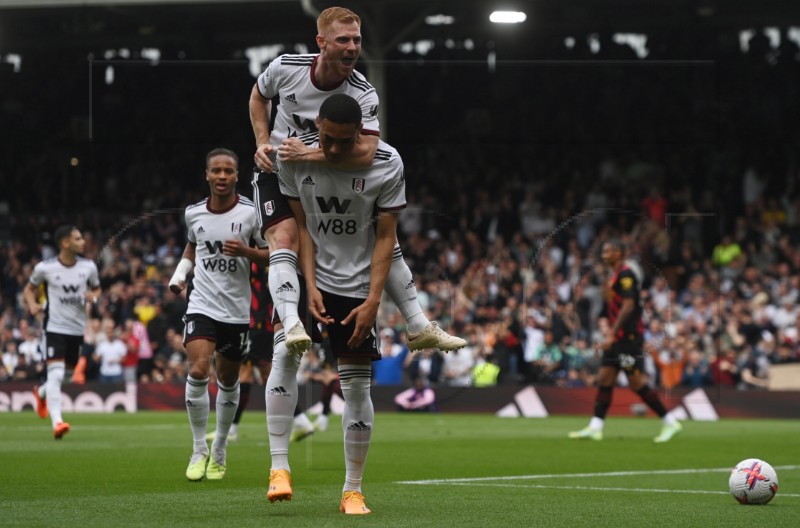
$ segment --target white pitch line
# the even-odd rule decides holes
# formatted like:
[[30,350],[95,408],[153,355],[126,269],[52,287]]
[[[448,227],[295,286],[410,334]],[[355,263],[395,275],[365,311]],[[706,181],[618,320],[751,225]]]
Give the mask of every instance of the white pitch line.
[[[494,487],[517,488],[546,489],[569,490],[604,491],[618,491],[627,492],[662,493],[705,494],[729,495],[731,492],[724,491],[702,490],[676,489],[640,488],[606,487],[582,486],[541,485],[533,484],[528,485],[524,484],[479,484],[482,486]],[[788,493],[778,493],[782,497],[787,497],[800,498],[800,494]],[[473,486],[473,483],[451,483],[457,486]]]
[[[398,481],[397,484],[409,484],[426,485],[472,483],[517,480],[533,480],[563,478],[580,478],[626,476],[650,475],[692,474],[718,472],[730,472],[733,467],[723,468],[659,470],[627,471],[587,473],[557,474],[521,475],[513,476],[482,477],[468,478],[440,479],[405,481]],[[800,469],[800,465],[787,465],[783,466],[773,466],[777,470],[791,470]]]

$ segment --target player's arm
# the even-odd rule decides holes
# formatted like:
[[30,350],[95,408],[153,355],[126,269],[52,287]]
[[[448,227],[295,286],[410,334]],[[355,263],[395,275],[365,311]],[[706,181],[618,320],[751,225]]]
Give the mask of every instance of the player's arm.
[[102,292],[101,288],[99,286],[94,288],[87,290],[85,299],[87,305],[96,303],[99,299]]
[[27,305],[28,309],[32,316],[36,316],[42,312],[42,306],[37,302],[36,298],[36,294],[37,286],[28,281],[23,290],[23,296]]
[[[281,161],[292,162],[310,162],[327,164],[328,162],[321,148],[307,146],[300,140],[294,137],[285,139],[278,148],[278,156]],[[372,164],[378,146],[379,136],[361,133],[358,137],[355,145],[348,158],[336,164],[337,168],[350,169],[367,167]]]
[[249,112],[251,124],[255,138],[256,150],[254,159],[256,164],[259,169],[269,172],[273,171],[273,163],[269,156],[274,149],[269,141],[270,132],[269,128],[269,124],[272,108],[272,101],[261,94],[258,88],[258,83],[255,83],[251,91],[249,102]]
[[230,240],[226,240],[223,245],[223,254],[227,256],[238,257],[244,257],[255,263],[262,268],[268,265],[269,261],[269,248],[264,248],[252,247],[245,244],[239,239],[232,239]]
[[177,295],[186,287],[186,278],[189,272],[193,269],[196,251],[196,245],[190,242],[186,244],[181,260],[177,266],[175,271],[169,283],[169,287],[172,292]]
[[348,342],[349,347],[354,348],[361,344],[369,335],[375,323],[383,289],[391,266],[396,235],[398,213],[393,211],[380,211],[377,216],[376,227],[376,240],[371,259],[370,284],[368,297],[361,305],[353,310],[341,323],[345,325],[355,318],[355,327],[354,332]]

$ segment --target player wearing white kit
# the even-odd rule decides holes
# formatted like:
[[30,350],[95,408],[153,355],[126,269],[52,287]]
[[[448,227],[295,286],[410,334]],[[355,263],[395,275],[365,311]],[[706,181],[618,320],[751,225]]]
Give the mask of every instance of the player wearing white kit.
[[[253,186],[258,218],[271,247],[269,282],[277,314],[287,330],[286,341],[290,352],[301,353],[311,342],[298,325],[299,282],[296,270],[298,247],[297,224],[272,172],[276,152],[282,161],[291,162],[311,161],[322,164],[329,163],[320,148],[306,148],[300,141],[291,141],[296,135],[316,131],[315,121],[321,102],[335,93],[348,94],[358,102],[362,111],[363,128],[358,140],[341,164],[345,168],[362,168],[372,164],[377,149],[379,134],[378,111],[379,99],[374,89],[354,67],[361,50],[360,18],[350,10],[338,6],[323,10],[317,21],[319,54],[283,55],[273,60],[259,77],[252,90],[249,103],[250,117],[257,145]],[[399,308],[407,323],[409,348],[415,350],[434,347],[443,350],[453,350],[467,345],[463,339],[449,335],[426,317],[419,304],[412,273],[403,259],[399,244],[395,244],[390,274],[385,286],[386,292]],[[274,126],[269,129],[269,119],[272,112],[272,100],[275,96],[279,99]]]
[[[356,100],[345,94],[335,94],[326,99],[318,112],[319,144],[330,164],[302,163],[279,163],[279,178],[282,192],[287,196],[298,222],[301,249],[301,263],[309,298],[308,309],[315,319],[326,324],[332,350],[337,362],[345,404],[343,420],[346,472],[340,509],[347,514],[370,514],[361,491],[361,481],[372,432],[374,412],[370,396],[371,360],[380,358],[376,340],[376,318],[383,288],[391,266],[396,234],[397,214],[406,204],[402,162],[395,149],[380,141],[373,164],[360,169],[342,169],[336,168],[355,146],[361,127],[361,110]],[[296,396],[296,375],[299,365],[299,357],[276,350],[268,387],[283,386],[290,397],[267,394],[267,409],[271,459],[270,483],[267,496],[271,502],[291,499],[292,495],[288,450],[291,414]]]
[[[250,316],[250,260],[264,266],[268,259],[268,251],[252,212],[253,202],[236,193],[235,187],[238,180],[238,156],[228,149],[214,149],[206,156],[206,173],[211,195],[201,202],[187,207],[185,213],[188,242],[181,260],[170,282],[170,288],[178,294],[186,285],[186,276],[194,266],[195,276],[188,294],[188,305],[185,317],[184,342],[187,351],[189,367],[186,385],[186,406],[193,436],[193,453],[186,471],[187,478],[193,481],[222,479],[226,472],[226,452],[228,435],[240,398],[239,373],[247,339]],[[216,432],[210,452],[205,438],[210,409],[208,387],[212,356],[219,390],[216,399]],[[249,247],[252,239],[257,247]]]
[[[83,253],[85,242],[79,229],[73,226],[62,226],[55,231],[54,238],[59,250],[58,256],[39,263],[35,266],[31,276],[23,291],[24,298],[31,314],[35,316],[43,312],[45,337],[42,348],[47,365],[47,380],[44,386],[34,388],[38,415],[44,419],[50,414],[54,437],[59,440],[70,431],[70,424],[63,421],[61,405],[61,387],[65,378],[71,375],[79,359],[86,321],[86,306],[97,301],[101,291],[98,272],[95,262],[77,255]],[[38,303],[36,297],[37,289],[44,284],[45,307]]]

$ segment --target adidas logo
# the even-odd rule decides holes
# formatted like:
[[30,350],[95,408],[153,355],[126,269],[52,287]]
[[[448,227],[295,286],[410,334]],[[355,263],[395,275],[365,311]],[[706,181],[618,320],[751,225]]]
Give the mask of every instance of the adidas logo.
[[203,227],[201,225],[198,229],[198,234],[200,233],[204,233],[205,231]]
[[278,387],[268,390],[267,394],[269,395],[285,397],[289,397],[290,395],[283,386],[278,386]]
[[309,176],[308,176],[304,179],[303,179],[301,183],[304,185],[315,185],[315,183],[311,177]]
[[191,402],[192,401],[187,399],[186,402],[186,406],[189,407],[194,407],[194,404]]
[[292,93],[284,97],[285,100],[291,103],[297,103],[297,101],[294,93]]
[[297,291],[295,289],[290,282],[286,282],[280,286],[276,291],[276,293],[288,292],[289,291],[293,292]]
[[351,424],[347,427],[348,430],[357,431],[369,431],[371,430],[371,426],[367,425],[362,421],[358,421],[360,422],[355,422]]
[[234,407],[239,405],[234,403],[235,402],[226,401],[222,403],[224,407]]
[[408,284],[406,285],[405,289],[408,290],[415,287],[415,282],[413,278],[412,278]]

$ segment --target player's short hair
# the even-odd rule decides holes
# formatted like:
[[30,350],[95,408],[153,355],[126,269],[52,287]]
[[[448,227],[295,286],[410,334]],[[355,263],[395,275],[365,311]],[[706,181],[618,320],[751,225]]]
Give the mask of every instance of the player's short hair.
[[223,155],[231,157],[235,162],[236,166],[238,167],[239,160],[237,154],[230,149],[222,148],[215,148],[208,153],[206,157],[206,167],[208,167],[211,158],[216,156]]
[[347,8],[339,7],[330,7],[321,12],[317,20],[317,25],[318,33],[322,34],[324,30],[328,28],[336,21],[344,23],[351,23],[355,22],[360,28],[361,24],[361,20],[359,16]]
[[604,242],[604,244],[616,249],[623,253],[624,253],[626,248],[624,243],[618,238],[610,238]]
[[63,239],[70,238],[73,231],[78,229],[75,225],[68,224],[62,225],[57,228],[54,233],[54,241],[59,248]]
[[320,121],[327,119],[338,124],[360,124],[362,120],[362,115],[361,108],[357,101],[352,97],[346,94],[340,93],[329,96],[320,106],[319,116]]

